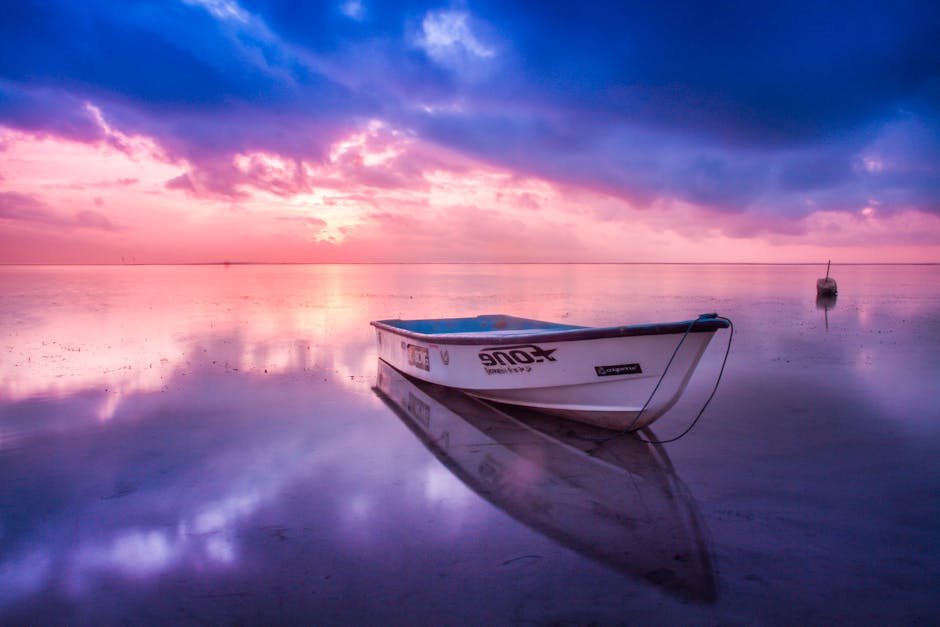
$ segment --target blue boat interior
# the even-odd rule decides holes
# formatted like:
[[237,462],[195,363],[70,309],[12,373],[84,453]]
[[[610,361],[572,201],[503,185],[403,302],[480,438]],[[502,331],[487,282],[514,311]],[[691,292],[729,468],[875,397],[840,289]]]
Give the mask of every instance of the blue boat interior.
[[397,319],[373,321],[373,325],[404,336],[427,340],[436,336],[436,341],[454,344],[508,344],[519,341],[524,336],[527,341],[570,341],[618,337],[683,333],[710,332],[729,327],[730,322],[716,314],[703,314],[697,319],[678,322],[628,325],[597,328],[563,324],[498,314],[463,318],[404,320]]
[[563,324],[498,314],[463,318],[408,320],[384,320],[380,322],[392,327],[398,328],[416,333],[433,335],[437,334],[474,333],[499,331],[530,330],[562,331],[587,328],[580,326]]

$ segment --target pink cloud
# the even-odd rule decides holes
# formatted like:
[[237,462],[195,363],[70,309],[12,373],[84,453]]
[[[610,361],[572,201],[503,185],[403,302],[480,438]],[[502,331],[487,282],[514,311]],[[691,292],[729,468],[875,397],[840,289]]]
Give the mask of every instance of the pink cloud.
[[8,175],[0,190],[0,263],[120,263],[122,259],[145,263],[233,261],[279,262],[642,261],[802,261],[838,255],[844,261],[935,261],[940,258],[940,217],[914,211],[882,216],[875,206],[856,212],[814,210],[799,220],[748,213],[731,214],[664,199],[643,209],[616,195],[524,176],[449,152],[376,122],[336,142],[321,161],[313,162],[266,153],[248,153],[196,163],[168,161],[145,137],[123,137],[120,148],[106,142],[89,144],[11,133],[1,134],[5,148],[0,154],[0,169]]
[[44,202],[32,196],[15,192],[0,192],[0,220],[12,221],[30,225],[66,229],[72,228],[95,229],[107,231],[114,231],[119,229],[105,214],[91,210],[80,210],[71,215],[54,210]]

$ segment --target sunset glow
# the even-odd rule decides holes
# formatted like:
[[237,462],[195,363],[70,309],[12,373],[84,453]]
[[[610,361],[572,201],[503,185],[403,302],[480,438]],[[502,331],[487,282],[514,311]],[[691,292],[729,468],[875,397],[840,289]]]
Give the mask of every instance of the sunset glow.
[[[841,262],[940,262],[940,146],[935,93],[935,48],[917,10],[901,7],[892,21],[856,10],[844,21],[837,7],[788,21],[783,33],[769,28],[783,10],[753,8],[750,15],[702,14],[700,26],[678,26],[669,11],[605,9],[563,20],[547,11],[482,3],[385,7],[359,1],[292,10],[275,2],[193,1],[128,6],[97,1],[81,11],[64,2],[45,9],[21,7],[0,27],[11,64],[0,65],[0,263],[415,262],[697,262],[781,262],[837,259]],[[721,38],[744,20],[755,23],[754,34],[737,36],[734,49]],[[51,39],[53,25],[70,21],[86,24],[58,42]],[[801,42],[793,52],[764,45],[770,33]],[[827,21],[839,22],[839,37],[822,37]],[[886,78],[899,71],[911,79],[901,84]],[[539,46],[542,39],[560,42],[556,51]],[[865,57],[881,60],[865,75]],[[859,55],[850,69],[838,59]]]

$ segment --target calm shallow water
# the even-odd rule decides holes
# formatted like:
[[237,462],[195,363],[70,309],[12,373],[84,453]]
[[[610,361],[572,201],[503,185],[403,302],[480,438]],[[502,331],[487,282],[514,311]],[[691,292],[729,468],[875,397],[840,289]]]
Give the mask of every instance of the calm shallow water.
[[[933,266],[834,266],[841,293],[829,310],[815,302],[814,281],[824,268],[801,266],[515,266],[0,267],[0,622],[279,622],[433,623],[614,622],[649,623],[936,622],[940,617],[934,594],[940,584],[940,405],[935,383],[940,366],[940,268]],[[733,318],[737,330],[725,379],[700,425],[678,443],[656,448],[625,439],[585,455],[562,423],[500,414],[403,381],[379,378],[370,319],[504,313],[588,325],[687,319],[710,310]],[[681,431],[711,387],[727,334],[716,336],[684,399],[653,428],[661,439]]]

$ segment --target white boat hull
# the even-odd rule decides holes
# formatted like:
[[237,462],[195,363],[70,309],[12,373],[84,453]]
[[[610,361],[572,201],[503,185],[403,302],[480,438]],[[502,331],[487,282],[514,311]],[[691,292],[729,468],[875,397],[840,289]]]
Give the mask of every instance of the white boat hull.
[[[583,339],[576,329],[563,333],[475,334],[424,335],[398,330],[390,324],[374,323],[377,328],[378,355],[384,361],[401,371],[422,380],[459,389],[478,398],[530,408],[614,430],[637,430],[649,425],[671,407],[681,395],[714,333],[714,329],[684,333],[685,326],[672,324],[673,332],[637,334]],[[664,377],[671,357],[681,343]]]

